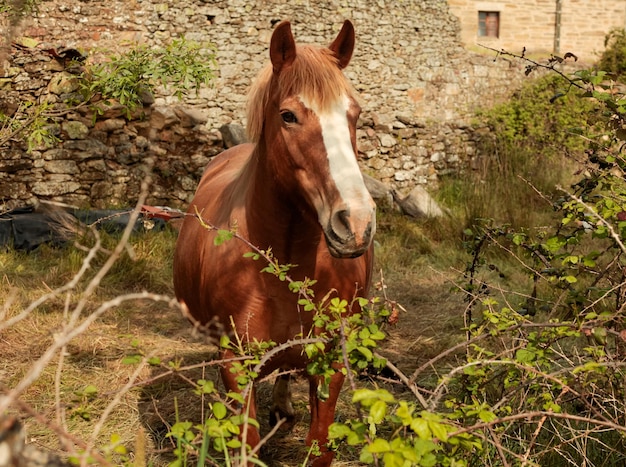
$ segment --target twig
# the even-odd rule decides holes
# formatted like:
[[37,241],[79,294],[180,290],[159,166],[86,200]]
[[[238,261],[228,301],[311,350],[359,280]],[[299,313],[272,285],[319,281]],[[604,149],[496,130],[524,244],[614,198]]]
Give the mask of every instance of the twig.
[[600,222],[608,229],[611,236],[616,243],[622,251],[622,252],[626,254],[626,247],[623,243],[619,235],[608,221],[601,216],[590,206],[586,203],[580,198],[570,193],[559,186],[556,186],[558,190],[564,193],[573,200],[585,207],[588,213],[594,217]]
[[[507,56],[525,61],[531,64],[533,68],[541,68],[555,72],[569,82],[571,86],[577,87],[582,90],[586,90],[585,87],[579,84],[574,81],[564,73],[556,68],[556,64],[561,64],[564,60],[559,57],[557,58],[553,56],[548,64],[543,64],[526,57],[524,53],[520,54],[511,53],[503,49],[499,50],[481,44],[477,44],[481,47],[493,51],[497,53],[496,59],[500,56]],[[566,54],[565,58],[569,58],[569,56],[576,58],[573,54]],[[527,70],[527,74],[532,70]]]
[[280,418],[277,422],[273,427],[261,440],[258,445],[251,450],[249,454],[254,456],[259,453],[261,448],[268,442],[271,437],[275,435],[280,428],[287,420],[286,418]]
[[573,421],[584,422],[599,426],[602,426],[619,432],[626,433],[626,427],[609,421],[593,419],[586,417],[564,413],[544,411],[535,411],[531,412],[525,412],[511,415],[495,419],[489,422],[477,423],[471,426],[459,428],[457,431],[449,433],[450,438],[466,433],[511,422],[524,419],[530,420],[536,418],[542,418],[544,417],[569,420]]
[[[386,367],[391,370],[414,395],[423,408],[428,409],[428,404],[420,392],[418,386],[412,381],[399,369],[392,363],[386,359]],[[385,358],[377,353],[373,354],[378,358]]]

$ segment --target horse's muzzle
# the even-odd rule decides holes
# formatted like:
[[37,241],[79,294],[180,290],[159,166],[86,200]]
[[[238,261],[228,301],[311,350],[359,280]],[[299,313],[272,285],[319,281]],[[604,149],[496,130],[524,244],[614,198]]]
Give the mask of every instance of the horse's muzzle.
[[337,258],[355,258],[360,256],[366,252],[370,247],[375,231],[376,225],[375,208],[366,216],[351,216],[350,211],[346,209],[336,211],[331,217],[330,221],[324,231],[329,251],[331,255]]

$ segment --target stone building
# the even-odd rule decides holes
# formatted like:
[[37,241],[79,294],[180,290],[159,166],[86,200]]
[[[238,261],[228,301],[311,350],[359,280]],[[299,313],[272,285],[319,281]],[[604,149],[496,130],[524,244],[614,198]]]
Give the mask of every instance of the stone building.
[[603,50],[605,36],[612,29],[626,27],[626,1],[622,0],[448,0],[452,14],[459,18],[461,27],[460,39],[465,46],[472,49],[478,49],[480,45],[496,49],[519,53],[525,47],[528,55],[541,56],[551,54],[559,55],[571,52],[587,63],[593,63]]

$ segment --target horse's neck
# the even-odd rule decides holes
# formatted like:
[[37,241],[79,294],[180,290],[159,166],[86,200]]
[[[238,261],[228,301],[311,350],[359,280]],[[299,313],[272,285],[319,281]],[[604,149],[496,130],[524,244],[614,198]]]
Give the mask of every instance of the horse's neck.
[[319,241],[321,230],[313,213],[305,208],[303,201],[297,199],[298,194],[288,192],[286,188],[275,180],[275,175],[268,160],[271,156],[263,146],[259,145],[254,149],[247,168],[249,180],[248,192],[246,203],[249,229],[255,230],[255,226],[261,227],[255,232],[249,232],[260,241],[271,246],[275,251],[283,245],[287,250],[295,242],[314,242]]

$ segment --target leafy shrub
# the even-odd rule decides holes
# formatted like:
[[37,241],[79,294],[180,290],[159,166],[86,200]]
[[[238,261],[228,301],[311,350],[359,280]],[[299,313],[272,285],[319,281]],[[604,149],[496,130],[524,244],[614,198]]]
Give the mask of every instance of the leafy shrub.
[[597,65],[599,69],[611,74],[617,79],[623,82],[626,81],[626,30],[617,28],[610,31],[605,38],[604,44],[605,48]]
[[570,184],[574,178],[574,173],[580,169],[580,160],[584,158],[585,140],[580,135],[583,129],[594,126],[596,103],[579,98],[567,92],[572,85],[564,76],[553,74],[533,79],[512,96],[510,100],[478,114],[475,125],[487,129],[479,139],[477,151],[481,155],[475,162],[473,169],[444,181],[441,195],[450,198],[447,203],[465,208],[465,226],[470,226],[475,218],[492,218],[501,223],[507,223],[515,227],[545,225],[553,217],[549,198],[555,194],[555,186]]
[[48,103],[36,104],[26,102],[21,104],[13,116],[9,117],[0,112],[0,147],[15,138],[22,138],[30,151],[37,147],[49,147],[60,140],[55,136],[58,129],[55,120],[58,116],[71,111],[77,106],[88,105],[94,110],[94,118],[104,111],[101,105],[95,105],[100,101],[109,102],[112,98],[125,107],[125,115],[130,118],[134,110],[142,105],[147,95],[152,95],[157,87],[171,88],[175,96],[179,98],[191,91],[197,91],[213,79],[216,64],[214,49],[210,46],[203,45],[181,38],[174,40],[164,48],[151,48],[139,45],[122,54],[111,55],[105,63],[85,64],[85,70],[80,76],[79,81],[82,99],[65,102],[57,107]]
[[189,41],[182,37],[174,40],[164,48],[151,48],[145,45],[138,45],[125,53],[111,56],[107,61],[90,65],[82,77],[81,85],[86,102],[98,95],[104,99],[114,99],[127,108],[129,115],[132,110],[141,105],[146,93],[153,94],[156,86],[173,86],[176,97],[180,98],[193,88],[197,92],[201,86],[209,83],[214,77],[214,69],[216,65],[214,51],[212,47]]
[[[473,255],[467,270],[467,291],[478,306],[468,308],[468,361],[455,398],[447,400],[462,412],[478,403],[490,408],[499,427],[496,437],[485,432],[497,449],[485,451],[490,464],[498,465],[514,459],[531,461],[543,465],[619,465],[624,462],[624,427],[626,412],[615,400],[624,394],[625,337],[624,326],[626,303],[623,261],[626,229],[626,184],[624,177],[626,162],[621,153],[625,137],[626,99],[602,71],[581,70],[569,79],[570,98],[591,101],[594,105],[588,112],[588,123],[582,130],[585,151],[579,178],[568,190],[559,187],[550,203],[556,214],[555,221],[540,228],[521,228],[490,221],[480,222],[466,231],[468,249]],[[528,280],[516,283],[512,291],[495,293],[495,284],[483,281],[495,269],[501,269],[503,258],[488,254],[489,249],[498,249],[514,259],[526,273]],[[584,437],[585,444],[576,443]]]

